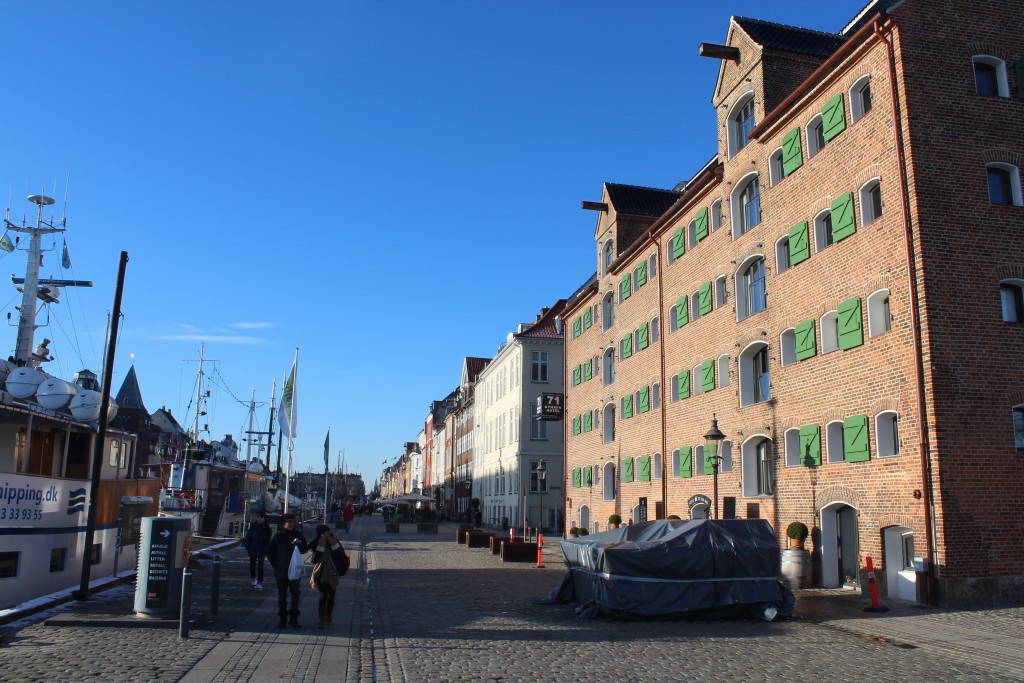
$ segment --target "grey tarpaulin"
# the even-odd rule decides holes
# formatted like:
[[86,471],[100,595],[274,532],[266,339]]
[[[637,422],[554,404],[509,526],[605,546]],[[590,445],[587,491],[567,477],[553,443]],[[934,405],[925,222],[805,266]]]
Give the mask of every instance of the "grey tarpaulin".
[[628,526],[580,538],[560,541],[563,558],[569,570],[561,582],[541,603],[579,602],[578,612],[583,616],[595,616],[599,611],[640,616],[661,616],[749,605],[758,617],[771,619],[777,614],[787,616],[792,612],[793,596],[777,579],[780,556],[778,541],[770,525],[764,520],[659,520]]

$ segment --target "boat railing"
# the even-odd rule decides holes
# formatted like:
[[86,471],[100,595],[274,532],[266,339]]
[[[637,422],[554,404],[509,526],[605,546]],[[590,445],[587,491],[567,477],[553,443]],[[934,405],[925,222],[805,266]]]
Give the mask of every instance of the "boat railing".
[[202,496],[195,491],[190,489],[176,489],[168,488],[164,489],[163,506],[164,510],[187,511],[191,510],[193,511],[202,509]]

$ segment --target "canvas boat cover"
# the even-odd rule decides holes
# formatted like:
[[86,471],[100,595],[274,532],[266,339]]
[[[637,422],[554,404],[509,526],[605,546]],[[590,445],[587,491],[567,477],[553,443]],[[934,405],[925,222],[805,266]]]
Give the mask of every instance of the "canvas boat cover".
[[625,527],[561,542],[561,552],[568,569],[560,585],[542,603],[578,602],[577,613],[584,617],[607,613],[649,617],[718,610],[748,604],[757,616],[770,620],[791,614],[794,600],[791,592],[777,580],[780,558],[778,540],[770,525],[764,520],[659,520]]

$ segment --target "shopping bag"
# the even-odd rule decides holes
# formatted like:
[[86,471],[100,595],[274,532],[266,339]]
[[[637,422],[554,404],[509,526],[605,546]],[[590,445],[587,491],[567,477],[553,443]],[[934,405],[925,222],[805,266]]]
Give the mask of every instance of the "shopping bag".
[[304,564],[302,555],[298,547],[294,547],[290,562],[288,568],[288,580],[298,580],[302,578],[304,574]]

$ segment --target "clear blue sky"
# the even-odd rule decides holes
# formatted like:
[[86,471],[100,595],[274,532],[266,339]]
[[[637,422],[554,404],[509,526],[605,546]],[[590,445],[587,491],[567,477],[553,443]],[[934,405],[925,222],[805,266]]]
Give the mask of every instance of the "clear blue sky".
[[[296,470],[321,469],[324,437],[331,428],[332,470],[342,447],[350,470],[362,473],[369,485],[420,431],[430,403],[456,387],[464,356],[492,356],[508,331],[579,286],[594,271],[593,218],[578,202],[599,199],[602,181],[668,188],[691,175],[716,152],[714,114],[710,101],[719,62],[696,55],[700,41],[724,43],[730,14],[836,32],[863,7],[860,1],[719,2],[561,0],[557,2],[412,1],[312,2],[2,2],[3,67],[0,71],[0,186],[15,219],[31,212],[27,194],[55,192],[59,218],[70,174],[66,213],[73,272],[61,273],[59,252],[44,258],[43,276],[92,279],[93,290],[66,291],[44,330],[58,359],[45,369],[66,378],[84,365],[100,374],[107,315],[111,309],[120,250],[129,254],[114,378],[115,392],[134,362],[148,410],[166,406],[184,423],[194,384],[199,346],[205,340],[212,395],[208,420],[213,438],[243,435],[252,386],[261,403],[257,426],[266,429],[270,386],[290,369],[295,347],[300,347]],[[24,253],[0,254],[0,269],[23,275]],[[13,288],[0,301],[16,321],[19,299]]]

